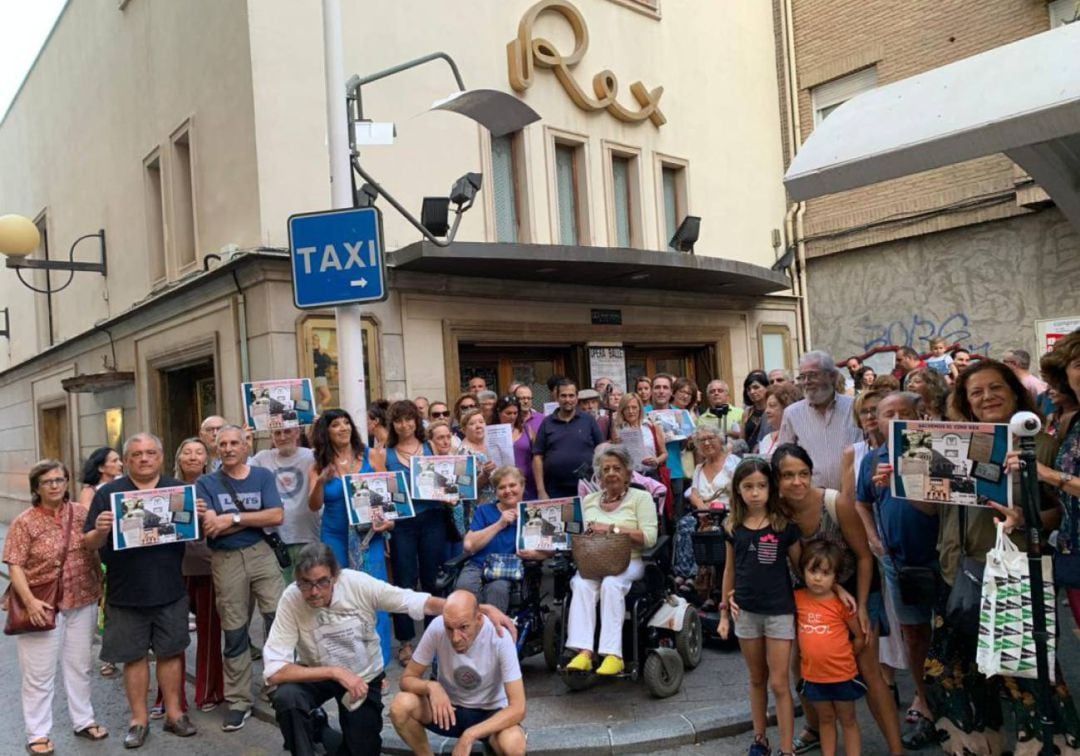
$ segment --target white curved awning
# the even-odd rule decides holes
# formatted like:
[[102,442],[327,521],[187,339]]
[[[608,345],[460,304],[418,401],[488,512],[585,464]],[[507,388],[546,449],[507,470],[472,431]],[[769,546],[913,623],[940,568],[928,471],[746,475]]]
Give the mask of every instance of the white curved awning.
[[793,199],[800,201],[1002,152],[1022,167],[1051,197],[1076,228],[1080,231],[1080,24],[1075,22],[864,93],[840,106],[815,128],[789,167],[783,182]]

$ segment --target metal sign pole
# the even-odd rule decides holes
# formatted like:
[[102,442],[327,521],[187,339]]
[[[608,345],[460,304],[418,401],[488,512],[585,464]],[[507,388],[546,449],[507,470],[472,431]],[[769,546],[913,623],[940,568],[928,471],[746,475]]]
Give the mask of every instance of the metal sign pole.
[[[332,208],[349,208],[353,206],[350,152],[348,134],[341,11],[340,0],[322,0],[327,111],[328,145]],[[360,305],[342,305],[335,308],[337,328],[340,406],[350,413],[360,438],[367,443],[366,394],[366,383],[363,348],[363,323]]]

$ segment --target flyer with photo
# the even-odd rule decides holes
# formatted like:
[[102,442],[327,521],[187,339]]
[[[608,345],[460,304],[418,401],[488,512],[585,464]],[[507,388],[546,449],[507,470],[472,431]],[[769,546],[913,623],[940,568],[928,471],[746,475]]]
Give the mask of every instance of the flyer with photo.
[[476,458],[468,455],[452,456],[423,456],[415,455],[411,458],[410,470],[411,499],[455,503],[462,500],[475,500],[477,496]]
[[665,443],[685,440],[693,433],[695,428],[693,419],[689,411],[677,409],[667,409],[663,410],[654,410],[648,413],[649,420],[661,430]]
[[196,507],[195,486],[180,486],[113,493],[111,497],[111,506],[114,516],[112,537],[113,549],[117,551],[134,548],[198,540],[200,536],[200,525]]
[[518,505],[517,534],[517,551],[552,551],[569,550],[571,546],[571,536],[583,532],[583,520],[580,497],[575,497],[521,502]]
[[409,488],[405,473],[401,471],[352,474],[344,476],[346,498],[350,505],[347,509],[350,526],[366,526],[371,524],[374,519],[391,520],[411,518],[415,514],[409,494]]
[[303,426],[313,423],[317,412],[311,379],[303,378],[247,382],[242,384],[242,402],[245,409],[247,425],[257,431],[269,431]]
[[1011,450],[1012,440],[1007,424],[892,420],[889,431],[889,458],[892,465],[891,490],[895,497],[931,502],[968,506],[985,506],[991,501],[1004,506],[1012,506],[1012,487],[1003,467],[1007,453]]

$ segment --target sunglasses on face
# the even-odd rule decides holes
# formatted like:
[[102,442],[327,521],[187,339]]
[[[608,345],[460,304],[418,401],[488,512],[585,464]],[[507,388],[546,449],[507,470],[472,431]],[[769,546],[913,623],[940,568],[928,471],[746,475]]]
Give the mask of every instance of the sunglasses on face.
[[444,411],[442,412],[431,412],[430,415],[433,418],[449,418],[451,413],[448,411]]

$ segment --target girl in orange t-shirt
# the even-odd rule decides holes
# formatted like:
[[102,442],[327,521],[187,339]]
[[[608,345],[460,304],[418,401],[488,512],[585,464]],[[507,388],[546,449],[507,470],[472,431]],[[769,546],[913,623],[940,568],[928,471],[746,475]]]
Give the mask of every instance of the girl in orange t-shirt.
[[823,756],[835,756],[837,745],[837,719],[842,723],[844,734],[844,753],[848,756],[858,756],[861,752],[861,740],[855,712],[855,702],[865,694],[866,686],[859,676],[855,658],[865,643],[855,614],[847,610],[834,591],[836,571],[844,556],[838,546],[819,538],[803,545],[800,564],[805,587],[795,591],[798,641],[801,658],[802,692],[812,703],[819,717],[820,744]]

